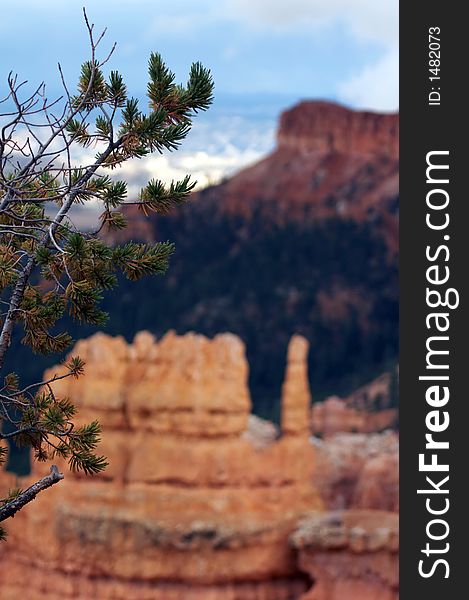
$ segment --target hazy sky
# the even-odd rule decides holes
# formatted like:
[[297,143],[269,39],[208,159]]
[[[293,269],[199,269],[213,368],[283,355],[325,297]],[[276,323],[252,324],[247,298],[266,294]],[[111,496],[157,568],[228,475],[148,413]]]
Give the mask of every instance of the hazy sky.
[[[85,2],[88,15],[98,30],[108,29],[102,48],[104,54],[116,40],[117,48],[107,69],[117,69],[124,75],[130,94],[143,98],[146,89],[148,57],[151,51],[159,51],[181,82],[185,82],[191,61],[200,60],[212,70],[215,83],[215,102],[208,112],[199,117],[181,149],[177,153],[152,156],[125,164],[117,175],[126,178],[133,194],[153,175],[170,182],[190,172],[202,186],[220,179],[259,159],[273,148],[279,112],[301,99],[316,98],[337,100],[354,107],[393,111],[398,108],[398,0],[101,0]],[[88,40],[82,14],[83,0],[0,0],[0,97],[4,96],[6,76],[11,69],[33,85],[45,80],[50,98],[62,93],[57,68],[59,60],[72,90],[82,62],[88,59]]]
[[0,86],[10,68],[32,81],[45,78],[51,90],[57,85],[56,62],[60,61],[71,78],[75,77],[81,62],[87,58],[87,39],[81,13],[83,4],[97,28],[108,27],[107,44],[117,41],[118,47],[110,66],[123,72],[132,92],[137,95],[144,90],[146,78],[146,60],[151,49],[160,51],[182,81],[192,60],[200,60],[212,69],[218,93],[249,93],[266,92],[304,98],[332,98],[355,106],[395,111],[398,97],[397,78],[398,52],[398,0],[102,0],[98,1],[70,0],[0,0],[1,13],[0,28]]

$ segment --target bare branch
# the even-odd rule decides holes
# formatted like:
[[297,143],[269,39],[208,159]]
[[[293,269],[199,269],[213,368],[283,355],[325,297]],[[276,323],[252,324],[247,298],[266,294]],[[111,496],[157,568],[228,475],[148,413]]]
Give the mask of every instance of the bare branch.
[[10,501],[0,508],[0,522],[1,522],[13,516],[27,504],[36,498],[37,494],[59,482],[64,478],[63,474],[59,472],[56,466],[52,465],[50,468],[50,473],[19,494],[17,497]]
[[[22,342],[39,354],[64,352],[72,340],[67,332],[57,332],[56,323],[66,314],[75,320],[95,325],[102,324],[106,316],[100,305],[103,293],[116,285],[120,271],[130,279],[163,273],[174,247],[168,241],[153,245],[133,243],[114,248],[96,236],[104,225],[120,230],[126,223],[118,208],[126,204],[127,186],[125,181],[117,181],[109,175],[109,170],[127,161],[158,151],[176,149],[190,128],[190,116],[210,105],[212,84],[209,72],[201,68],[194,69],[200,81],[189,83],[187,87],[169,85],[165,99],[151,104],[148,116],[139,110],[137,100],[128,97],[127,88],[118,72],[112,72],[107,81],[101,69],[114,53],[115,43],[103,60],[95,56],[107,30],[97,34],[84,9],[84,17],[89,38],[91,59],[83,64],[76,97],[69,92],[60,63],[58,68],[65,95],[49,102],[43,82],[29,95],[16,75],[9,73],[5,110],[0,116],[0,307],[0,372],[11,343],[14,328],[21,326],[24,332]],[[107,465],[106,458],[95,454],[100,437],[100,425],[95,421],[75,429],[72,421],[76,408],[69,398],[55,398],[53,383],[66,377],[82,375],[84,363],[78,356],[67,359],[65,374],[23,387],[15,373],[6,374],[0,392],[0,416],[14,427],[7,433],[0,433],[0,440],[20,438],[34,449],[36,460],[53,460],[55,455],[68,459],[72,469],[81,469],[87,474],[100,473]],[[150,181],[142,191],[140,206],[163,213],[183,201],[193,187],[188,177],[167,187],[158,181]],[[11,516],[39,492],[62,478],[54,466],[49,475],[15,498],[0,501],[0,521]],[[99,202],[104,212],[99,229],[93,233],[76,226],[72,220],[73,208],[90,200]],[[96,156],[86,153],[86,159],[75,158],[74,147],[96,148]],[[159,68],[150,69],[150,87],[160,89]],[[149,63],[161,61],[161,56],[153,54]],[[201,90],[196,101],[194,89]]]

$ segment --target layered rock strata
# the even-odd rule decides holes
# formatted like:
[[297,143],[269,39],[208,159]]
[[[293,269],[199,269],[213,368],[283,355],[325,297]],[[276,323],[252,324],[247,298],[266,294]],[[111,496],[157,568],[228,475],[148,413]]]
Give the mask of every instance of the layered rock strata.
[[[283,416],[287,434],[256,449],[247,436],[250,402],[247,384],[248,368],[241,340],[230,334],[220,335],[211,340],[193,333],[180,337],[170,333],[157,343],[149,333],[139,333],[132,344],[100,334],[78,343],[72,353],[86,360],[86,375],[78,380],[64,379],[53,384],[55,394],[70,397],[78,405],[80,423],[98,418],[104,427],[100,451],[109,458],[109,468],[99,477],[89,479],[67,473],[65,481],[44,493],[9,524],[8,552],[0,548],[0,598],[10,600],[26,596],[31,600],[63,600],[67,598],[106,600],[180,600],[184,599],[227,600],[295,599],[310,586],[309,578],[298,573],[294,550],[287,541],[299,517],[321,508],[321,501],[313,486],[314,448],[308,441],[309,401],[305,370],[301,365],[307,350],[306,342],[300,338],[293,339],[289,352]],[[47,378],[64,372],[60,365],[45,373]]]
[[244,169],[219,185],[208,188],[198,193],[196,202],[213,204],[214,210],[242,215],[245,220],[260,212],[264,221],[275,220],[280,223],[287,223],[291,221],[316,222],[332,218],[337,218],[371,224],[376,231],[382,234],[393,256],[398,253],[399,175],[399,115],[357,111],[330,102],[318,101],[304,101],[281,114],[276,148],[270,155],[251,166]]
[[398,161],[399,153],[399,124],[398,115],[393,113],[386,114],[367,111],[355,111],[338,104],[325,101],[303,101],[292,108],[282,113],[277,139],[279,148],[298,149],[304,152],[338,153],[372,157],[384,156]]
[[345,398],[340,398],[336,396],[331,396],[324,401],[313,405],[311,415],[311,429],[314,434],[319,434],[326,437],[338,433],[346,432],[351,433],[370,433],[382,431],[386,429],[396,427],[398,420],[398,411],[396,407],[396,398],[393,398],[393,373],[388,372],[381,375],[372,381],[356,390],[349,396]]
[[316,463],[314,482],[320,492],[326,507],[330,510],[355,508],[368,509],[377,509],[395,512],[399,512],[399,439],[395,432],[387,431],[382,433],[366,434],[355,434],[345,433],[332,435],[324,440],[313,438],[316,449]]
[[[319,101],[303,101],[282,113],[277,134],[277,145],[271,154],[217,185],[211,186],[194,194],[192,203],[193,207],[209,205],[214,215],[226,213],[249,219],[260,212],[264,222],[317,221],[335,217],[371,223],[376,230],[382,233],[393,255],[398,251],[399,174],[399,115],[354,110],[331,102]],[[125,210],[130,227],[120,232],[113,232],[107,237],[111,241],[121,241],[129,239],[154,240],[158,223],[143,219],[136,207],[130,206]]]
[[315,585],[307,592],[301,596],[301,600],[399,600],[398,560],[399,539],[398,534],[398,516],[393,513],[378,511],[355,511],[334,512],[308,519],[301,523],[291,539],[291,543],[299,552],[299,567],[314,577]]

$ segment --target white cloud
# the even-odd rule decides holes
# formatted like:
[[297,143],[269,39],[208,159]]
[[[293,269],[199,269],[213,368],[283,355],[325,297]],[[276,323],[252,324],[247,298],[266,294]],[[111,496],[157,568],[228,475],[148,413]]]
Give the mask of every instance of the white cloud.
[[338,99],[356,107],[371,108],[378,110],[397,110],[398,103],[398,0],[287,0],[226,0],[232,15],[244,20],[252,26],[265,29],[269,28],[278,31],[290,31],[300,27],[310,31],[313,36],[314,31],[332,24],[339,24],[359,43],[375,43],[381,50],[381,58],[372,63],[368,63],[344,82],[337,84]]
[[332,21],[340,22],[359,39],[375,41],[385,44],[393,43],[397,40],[398,30],[398,0],[302,0],[263,0],[226,0],[226,6],[232,17],[242,19],[256,26],[266,28],[288,29],[302,24],[306,27],[324,26]]
[[192,179],[197,181],[197,189],[218,183],[225,177],[256,161],[261,157],[262,153],[249,149],[242,151],[235,148],[231,148],[223,153],[211,154],[203,151],[167,156],[150,156],[143,159],[126,162],[114,173],[117,178],[122,178],[128,182],[129,198],[137,195],[141,187],[147,183],[150,178],[160,179],[166,183],[176,180],[182,179],[185,175],[190,174]]
[[[124,180],[128,183],[127,201],[135,201],[141,188],[152,178],[159,179],[168,184],[173,180],[179,180],[189,173],[192,179],[197,181],[196,190],[219,183],[223,178],[260,159],[263,154],[251,149],[242,151],[230,146],[225,153],[215,155],[200,151],[189,153],[182,153],[178,156],[174,155],[164,156],[148,156],[141,160],[135,160],[125,163],[117,169],[108,173],[114,178]],[[73,224],[78,227],[96,228],[98,223],[98,216],[103,208],[95,201],[91,200],[84,205],[76,206],[71,214]],[[77,164],[89,162],[89,155],[85,152],[75,156]]]
[[375,110],[388,111],[397,111],[399,103],[398,76],[399,62],[399,55],[397,46],[386,52],[380,60],[373,64],[366,67],[339,86],[339,95],[341,100],[356,107],[363,108],[371,108]]

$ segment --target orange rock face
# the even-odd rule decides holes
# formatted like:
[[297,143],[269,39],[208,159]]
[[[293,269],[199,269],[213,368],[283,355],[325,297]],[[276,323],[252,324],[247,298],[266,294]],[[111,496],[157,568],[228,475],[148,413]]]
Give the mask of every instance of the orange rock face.
[[378,511],[339,511],[308,519],[302,522],[290,541],[299,550],[299,565],[306,573],[314,574],[315,584],[308,592],[301,596],[301,600],[398,600],[399,594],[398,567],[398,516],[393,513]]
[[311,395],[308,382],[307,363],[307,357],[309,345],[307,340],[300,336],[293,336],[288,347],[286,373],[282,391],[282,408],[281,423],[282,433],[286,435],[296,435],[309,436],[310,430],[308,419],[310,415],[311,405]]
[[399,456],[398,437],[396,433],[389,431],[380,434],[354,434],[346,433],[333,435],[323,440],[315,440],[316,450],[316,467],[314,477],[315,484],[320,491],[326,507],[331,510],[352,508],[375,509],[398,512],[399,508],[399,471],[398,462]]
[[377,230],[382,232],[392,253],[398,253],[398,174],[399,114],[381,114],[363,111],[355,111],[333,103],[320,101],[304,101],[281,114],[277,140],[277,147],[270,155],[253,165],[242,170],[222,184],[208,188],[198,194],[197,202],[212,202],[215,211],[226,211],[248,218],[256,211],[260,211],[264,219],[274,218],[281,222],[310,219],[315,221],[335,217],[373,223]]
[[[215,214],[224,213],[239,215],[246,219],[260,211],[264,220],[272,219],[280,223],[309,219],[316,221],[333,217],[372,223],[384,236],[392,253],[397,255],[398,239],[399,115],[357,111],[330,102],[318,101],[304,101],[281,114],[276,148],[270,155],[219,184],[194,193],[193,205],[209,203]],[[108,237],[109,241],[123,241],[130,239],[154,240],[155,234],[150,221],[144,219],[135,206],[128,206],[125,211],[130,227],[120,232],[112,232]]]
[[358,156],[384,156],[397,160],[399,155],[399,122],[397,114],[382,114],[366,111],[354,111],[340,105],[323,101],[309,102],[305,101],[282,113],[278,135],[278,147],[283,148],[298,148],[305,152],[313,152],[354,154]]
[[356,433],[372,433],[395,427],[397,419],[397,409],[393,408],[392,387],[392,373],[385,373],[374,380],[358,389],[348,397],[343,399],[333,395],[323,402],[314,404],[311,413],[311,429],[314,435],[319,434],[326,437],[330,435],[343,432]]
[[391,427],[395,424],[397,416],[397,411],[393,409],[382,410],[377,412],[369,412],[365,410],[360,410],[347,405],[342,399],[333,396],[328,398],[323,402],[315,404],[312,409],[311,429],[314,434],[319,434],[326,437],[337,433],[347,432],[352,433],[369,433],[381,431]]
[[[131,345],[121,339],[98,334],[77,344],[73,353],[86,361],[86,375],[78,380],[66,379],[54,383],[55,394],[70,397],[79,407],[79,422],[98,418],[103,426],[101,450],[109,459],[110,466],[100,478],[89,479],[66,473],[66,480],[46,492],[8,524],[10,542],[0,548],[0,597],[4,600],[26,597],[32,600],[56,600],[68,598],[105,600],[266,599],[288,600],[299,597],[309,586],[308,579],[298,573],[295,552],[287,540],[299,518],[323,506],[313,485],[314,449],[308,440],[309,398],[302,362],[308,349],[302,338],[293,338],[289,354],[283,415],[287,435],[255,447],[247,436],[250,402],[247,384],[248,368],[241,340],[230,334],[218,335],[212,340],[191,333],[181,337],[171,333],[158,342],[148,333],[139,333]],[[61,373],[61,366],[51,369],[45,377]]]

